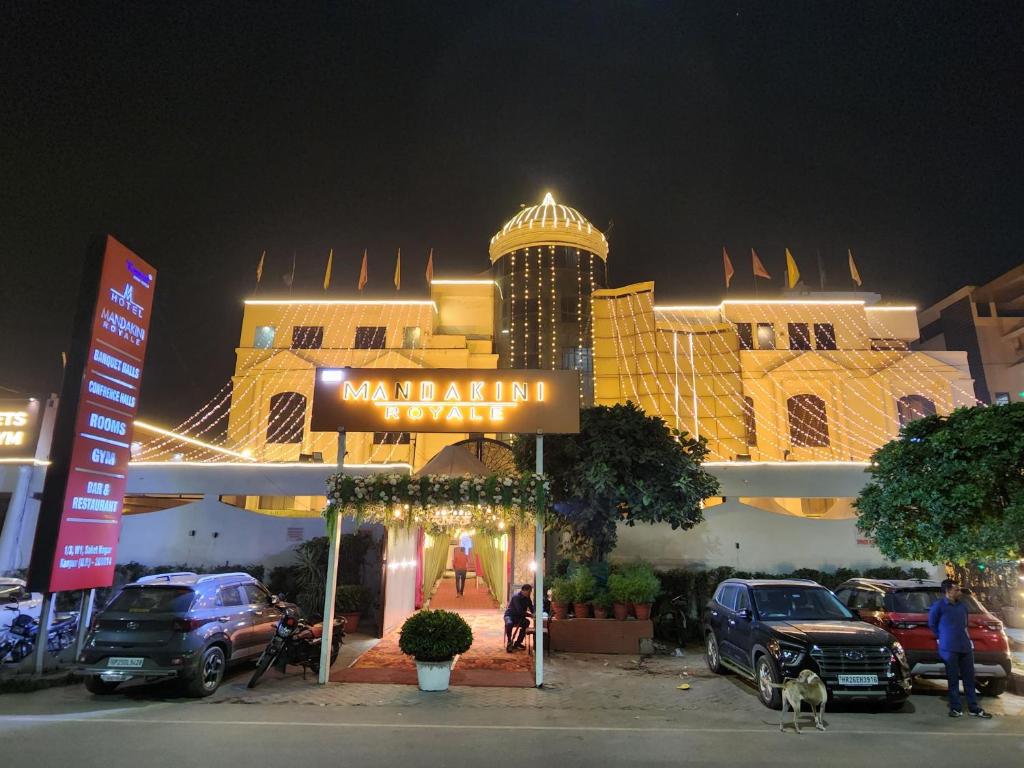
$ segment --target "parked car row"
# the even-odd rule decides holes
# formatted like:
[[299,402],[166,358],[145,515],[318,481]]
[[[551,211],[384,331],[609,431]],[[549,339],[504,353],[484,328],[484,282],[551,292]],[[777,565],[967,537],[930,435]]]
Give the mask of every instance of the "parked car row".
[[[781,693],[778,684],[808,668],[821,676],[832,699],[873,699],[898,708],[910,695],[914,677],[945,677],[945,669],[927,621],[928,608],[941,597],[940,583],[926,580],[898,581],[855,579],[842,584],[835,593],[811,580],[756,580],[730,579],[721,583],[707,606],[703,625],[707,666],[715,673],[731,671],[754,681],[761,702],[774,709],[781,707]],[[979,692],[997,696],[1005,690],[1011,667],[1008,641],[1001,623],[970,596],[966,596],[970,617],[969,633],[975,646]]]

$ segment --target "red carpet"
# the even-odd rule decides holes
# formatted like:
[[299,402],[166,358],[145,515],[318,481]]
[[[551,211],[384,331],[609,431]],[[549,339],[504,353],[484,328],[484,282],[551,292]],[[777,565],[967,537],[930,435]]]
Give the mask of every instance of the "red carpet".
[[[464,598],[456,598],[453,579],[443,579],[431,602],[431,607],[457,611],[471,626],[473,633],[473,646],[457,659],[451,681],[454,686],[534,687],[534,659],[521,650],[509,655],[504,647],[504,625],[502,612],[494,607],[494,603],[482,582],[478,591],[472,581],[467,581]],[[415,661],[401,653],[398,644],[399,631],[395,630],[384,637],[378,644],[358,658],[349,668],[332,672],[331,680],[335,682],[388,683],[417,685]]]

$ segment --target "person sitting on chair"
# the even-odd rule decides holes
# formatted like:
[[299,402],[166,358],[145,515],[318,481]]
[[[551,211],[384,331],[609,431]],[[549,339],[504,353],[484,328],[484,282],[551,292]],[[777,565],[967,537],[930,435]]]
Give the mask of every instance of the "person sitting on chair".
[[506,646],[506,650],[510,653],[517,649],[521,649],[525,647],[523,642],[525,638],[526,632],[530,625],[529,619],[534,615],[534,605],[531,598],[532,584],[523,584],[519,592],[512,596],[504,615]]

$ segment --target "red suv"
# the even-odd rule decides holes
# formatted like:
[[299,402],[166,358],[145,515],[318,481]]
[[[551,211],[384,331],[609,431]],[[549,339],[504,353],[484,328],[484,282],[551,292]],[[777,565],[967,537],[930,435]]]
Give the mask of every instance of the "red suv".
[[[938,581],[916,580],[881,580],[856,578],[849,580],[838,587],[835,592],[840,601],[864,621],[878,625],[893,634],[904,648],[913,676],[945,678],[945,666],[938,654],[936,638],[927,624],[930,606],[942,597],[941,585]],[[968,632],[974,646],[976,681],[977,690],[984,695],[997,696],[1005,692],[1011,672],[1011,660],[1008,641],[1001,622],[971,595],[965,592],[962,597],[969,609]]]

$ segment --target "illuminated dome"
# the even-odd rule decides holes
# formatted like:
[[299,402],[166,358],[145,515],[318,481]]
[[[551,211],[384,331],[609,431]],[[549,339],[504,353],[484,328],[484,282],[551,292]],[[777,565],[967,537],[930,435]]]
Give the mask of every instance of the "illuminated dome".
[[524,208],[504,225],[491,239],[489,252],[492,263],[504,255],[521,248],[542,245],[570,246],[585,250],[607,260],[608,244],[603,234],[577,210],[568,206],[556,203],[552,195],[547,192],[541,204]]

